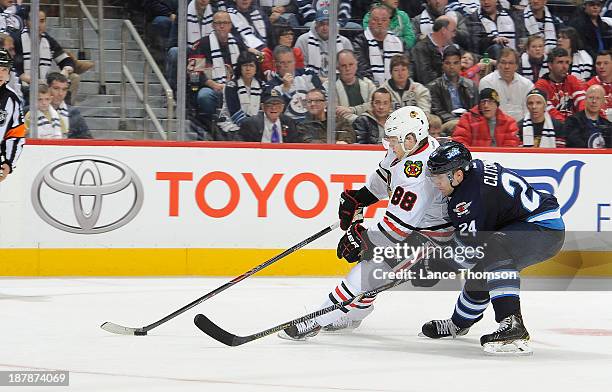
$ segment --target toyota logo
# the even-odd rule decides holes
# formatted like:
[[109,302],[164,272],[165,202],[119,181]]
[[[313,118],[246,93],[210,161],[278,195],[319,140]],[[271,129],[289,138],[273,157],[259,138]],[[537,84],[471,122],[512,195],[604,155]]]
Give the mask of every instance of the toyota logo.
[[64,231],[79,234],[98,234],[114,230],[129,223],[140,211],[143,201],[143,187],[135,172],[124,164],[110,158],[95,156],[73,156],[56,161],[46,166],[37,176],[34,181],[31,194],[32,203],[37,214],[50,225]]

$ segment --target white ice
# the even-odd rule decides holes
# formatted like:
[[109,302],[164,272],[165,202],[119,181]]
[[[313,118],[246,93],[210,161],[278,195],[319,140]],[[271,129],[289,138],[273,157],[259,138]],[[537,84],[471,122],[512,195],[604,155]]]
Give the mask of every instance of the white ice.
[[[451,316],[457,293],[451,292],[396,292],[380,294],[375,309],[358,330],[348,334],[321,334],[307,342],[290,342],[271,336],[234,348],[222,345],[199,331],[193,324],[195,314],[204,313],[221,326],[236,334],[247,335],[294,318],[317,307],[338,280],[331,278],[253,278],[248,279],[141,337],[112,335],[98,327],[104,320],[134,327],[146,325],[168,314],[226,282],[226,278],[102,279],[0,279],[0,370],[70,370],[70,388],[54,387],[52,391],[250,391],[492,391],[609,391],[612,384],[612,292],[524,292],[522,296],[523,316],[532,337],[533,357],[493,358],[484,355],[478,342],[481,335],[496,329],[491,308],[467,336],[454,340],[433,341],[417,336],[423,321]],[[0,390],[45,391],[37,387],[0,388]]]

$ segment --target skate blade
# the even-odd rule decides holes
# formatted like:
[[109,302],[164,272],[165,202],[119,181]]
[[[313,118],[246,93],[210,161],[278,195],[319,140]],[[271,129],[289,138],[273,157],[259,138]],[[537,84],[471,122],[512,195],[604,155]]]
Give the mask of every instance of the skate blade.
[[303,342],[307,340],[307,337],[295,338],[289,335],[283,330],[283,331],[278,332],[277,336],[281,339],[292,341],[301,342]]
[[464,336],[469,332],[469,329],[466,329],[466,330],[458,332],[454,338],[452,335],[444,337],[438,338],[431,338],[425,335],[421,332],[418,333],[418,337],[435,340],[449,340],[455,339],[459,337]]
[[487,343],[483,346],[484,354],[494,356],[525,356],[532,355],[533,351],[528,345],[526,340],[516,340],[511,342],[503,342]]

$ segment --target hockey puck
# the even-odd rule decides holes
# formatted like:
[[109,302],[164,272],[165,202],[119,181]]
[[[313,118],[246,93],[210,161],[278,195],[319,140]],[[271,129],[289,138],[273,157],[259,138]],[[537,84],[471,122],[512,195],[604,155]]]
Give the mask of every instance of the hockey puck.
[[147,331],[142,331],[136,330],[135,332],[134,330],[134,335],[137,336],[145,336],[147,335]]

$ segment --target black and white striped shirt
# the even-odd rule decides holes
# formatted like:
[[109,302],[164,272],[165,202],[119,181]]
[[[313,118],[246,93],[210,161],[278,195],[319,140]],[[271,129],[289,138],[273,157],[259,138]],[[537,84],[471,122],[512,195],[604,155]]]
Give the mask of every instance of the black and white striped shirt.
[[1,164],[7,164],[12,171],[21,153],[25,139],[25,128],[21,103],[16,93],[9,87],[4,84],[0,87],[0,133],[1,137],[0,148],[0,160]]

